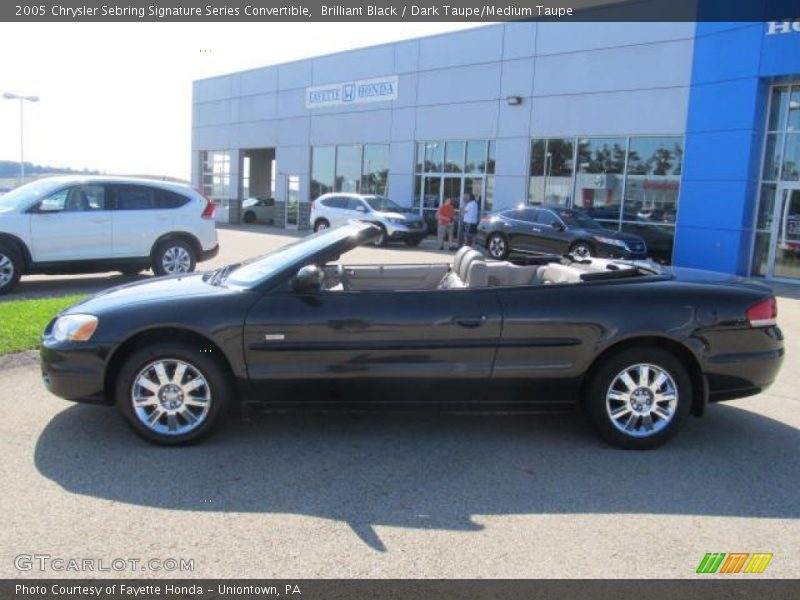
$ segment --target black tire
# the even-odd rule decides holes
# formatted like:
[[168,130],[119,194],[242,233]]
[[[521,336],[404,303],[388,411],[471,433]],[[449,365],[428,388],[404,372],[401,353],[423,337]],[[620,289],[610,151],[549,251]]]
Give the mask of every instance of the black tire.
[[405,244],[409,247],[415,247],[419,246],[422,241],[423,238],[422,238],[416,237],[418,238],[408,238],[405,240]]
[[0,241],[0,296],[10,292],[18,285],[24,265],[22,257],[16,247],[9,243]]
[[[212,430],[219,426],[232,402],[231,392],[233,386],[219,360],[206,348],[180,343],[162,342],[140,348],[127,358],[118,375],[115,388],[115,402],[118,409],[127,422],[138,435],[149,442],[167,446],[183,445],[195,442],[210,434]],[[133,402],[134,383],[147,367],[161,361],[181,361],[191,367],[186,369],[184,377],[190,377],[193,369],[202,376],[208,387],[202,386],[197,388],[202,394],[207,390],[210,397],[208,409],[198,424],[185,433],[162,433],[146,425],[138,415]],[[167,418],[166,414],[156,421],[156,426],[163,427]],[[177,415],[176,420],[178,424],[189,424],[188,420]],[[167,375],[174,377],[175,371],[166,370]],[[159,403],[152,410],[163,409],[163,405]],[[143,392],[144,388],[137,386],[137,391]]]
[[505,236],[500,233],[493,233],[487,238],[486,247],[487,254],[492,258],[498,260],[504,260],[508,255],[510,250],[508,242]]
[[330,223],[325,219],[318,219],[314,224],[314,232],[316,232],[321,231],[321,230],[330,228]]
[[[644,346],[623,350],[608,357],[596,369],[589,383],[584,403],[588,416],[599,434],[609,444],[622,449],[645,450],[658,447],[676,434],[689,414],[692,403],[693,390],[688,372],[679,359],[669,352],[660,348]],[[638,386],[641,381],[631,380],[637,387],[629,393],[627,399],[609,399],[611,394],[620,395],[618,389],[629,390],[618,377],[625,371],[640,379],[639,365],[647,365],[661,370],[671,378],[656,388],[661,394],[647,396],[648,386]],[[655,427],[648,432],[644,415],[636,411],[640,409],[667,412],[672,416],[666,419],[660,417],[653,411],[648,416]],[[675,389],[675,402],[670,411],[666,400],[657,401],[658,396],[666,398],[670,389]],[[655,385],[659,372],[651,370],[648,381]],[[614,420],[610,414],[614,410],[620,410],[620,416]],[[633,420],[627,433],[623,429],[628,419]]]
[[[191,244],[179,239],[171,239],[163,242],[157,247],[153,255],[153,271],[158,276],[194,272],[196,265],[196,254],[194,249]],[[173,270],[168,267],[168,255],[177,257],[181,257],[180,263],[181,265],[180,270]]]
[[255,213],[251,211],[248,211],[244,213],[243,217],[243,221],[246,223],[250,224],[255,223],[256,219],[256,217]]
[[574,243],[569,247],[568,254],[573,254],[576,258],[581,259],[589,258],[597,256],[595,246],[588,242],[582,240]]
[[386,229],[382,224],[378,223],[372,223],[376,226],[381,229],[381,234],[374,242],[375,247],[385,247],[388,242],[388,235]]

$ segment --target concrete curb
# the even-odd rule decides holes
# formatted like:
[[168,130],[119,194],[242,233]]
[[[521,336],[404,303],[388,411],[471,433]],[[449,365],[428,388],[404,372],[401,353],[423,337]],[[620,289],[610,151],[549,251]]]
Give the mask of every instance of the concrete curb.
[[29,366],[39,366],[39,350],[32,350],[29,351],[0,355],[0,371]]

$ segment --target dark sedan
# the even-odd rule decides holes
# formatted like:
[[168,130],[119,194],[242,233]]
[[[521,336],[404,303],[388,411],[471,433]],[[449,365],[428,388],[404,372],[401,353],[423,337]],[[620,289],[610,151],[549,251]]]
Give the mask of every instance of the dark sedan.
[[644,240],[639,235],[606,229],[596,221],[579,211],[552,206],[524,207],[502,211],[485,216],[478,225],[477,245],[485,247],[492,258],[503,260],[511,253],[528,254],[572,254],[579,258],[602,257],[614,257],[630,259],[647,259],[647,249]]
[[208,433],[234,404],[259,402],[278,409],[293,407],[422,407],[509,411],[563,409],[582,403],[601,435],[615,446],[639,449],[654,447],[674,434],[689,414],[701,415],[707,403],[756,394],[773,382],[783,359],[784,341],[776,322],[777,304],[769,288],[729,276],[600,258],[549,258],[523,265],[485,259],[481,252],[464,246],[449,264],[342,266],[338,257],[357,246],[374,242],[382,231],[370,223],[354,222],[322,231],[250,261],[209,272],[136,282],[101,293],[62,312],[46,328],[41,352],[43,381],[50,391],[66,399],[116,405],[137,433],[155,443],[178,444],[193,441]]

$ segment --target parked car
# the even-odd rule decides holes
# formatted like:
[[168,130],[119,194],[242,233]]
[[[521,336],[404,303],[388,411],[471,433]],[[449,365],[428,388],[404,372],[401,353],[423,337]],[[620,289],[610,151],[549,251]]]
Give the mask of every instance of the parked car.
[[390,241],[403,241],[409,246],[417,246],[427,235],[425,224],[418,214],[409,212],[385,196],[344,193],[329,193],[321,196],[312,203],[310,221],[315,232],[340,225],[354,219],[366,221],[374,224],[381,230],[381,234],[375,241],[376,246],[384,246]]
[[272,225],[274,221],[274,213],[275,199],[266,197],[251,197],[244,200],[242,204],[242,218],[245,223],[252,223],[261,222]]
[[262,404],[279,410],[295,407],[430,407],[505,412],[584,407],[600,434],[610,443],[625,448],[652,448],[672,436],[689,414],[702,415],[707,403],[759,393],[775,380],[784,355],[783,335],[776,324],[777,304],[769,287],[722,274],[603,259],[546,259],[527,265],[485,260],[480,252],[464,246],[449,264],[342,266],[339,256],[384,234],[379,227],[359,221],[308,236],[263,256],[203,274],[183,275],[128,284],[87,299],[62,312],[45,329],[41,354],[43,381],[51,392],[66,399],[116,405],[135,431],[149,441],[169,445],[190,442],[210,432],[229,408],[237,402]]
[[61,176],[38,180],[18,188],[0,197],[0,294],[11,292],[23,274],[86,273],[116,270],[131,275],[149,267],[158,275],[192,272],[197,262],[210,259],[219,252],[214,217],[214,203],[187,185],[145,179],[75,176]]
[[522,207],[498,212],[483,217],[478,226],[477,245],[484,247],[492,258],[504,259],[512,253],[531,254],[572,254],[579,258],[604,257],[614,257],[630,259],[647,259],[646,244],[642,238],[634,234],[606,229],[599,223],[582,212],[555,206]]

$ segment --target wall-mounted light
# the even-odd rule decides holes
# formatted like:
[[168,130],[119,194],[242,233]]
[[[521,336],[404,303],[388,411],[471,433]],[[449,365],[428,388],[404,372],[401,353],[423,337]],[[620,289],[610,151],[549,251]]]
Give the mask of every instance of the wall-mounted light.
[[515,96],[511,95],[513,96],[508,96],[506,99],[508,105],[512,106],[516,106],[522,104],[522,97],[518,96]]

